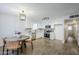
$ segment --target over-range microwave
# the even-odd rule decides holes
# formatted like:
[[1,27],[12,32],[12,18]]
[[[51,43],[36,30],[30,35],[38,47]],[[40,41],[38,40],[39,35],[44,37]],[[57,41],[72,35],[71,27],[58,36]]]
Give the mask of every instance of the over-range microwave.
[[45,25],[45,28],[51,28],[51,25]]

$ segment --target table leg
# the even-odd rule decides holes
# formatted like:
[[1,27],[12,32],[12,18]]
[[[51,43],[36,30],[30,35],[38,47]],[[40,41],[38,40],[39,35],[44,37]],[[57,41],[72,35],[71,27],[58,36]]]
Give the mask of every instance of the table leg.
[[14,54],[14,50],[12,50],[12,54]]
[[7,56],[8,54],[8,48],[7,50]]
[[4,45],[3,47],[3,56],[4,54]]
[[33,42],[31,40],[31,46],[33,51]]
[[17,48],[17,55],[19,55],[19,48]]
[[26,42],[24,40],[24,46],[26,49],[27,45],[26,47]]
[[20,47],[21,51],[21,53],[23,53],[23,49],[21,45],[21,49]]

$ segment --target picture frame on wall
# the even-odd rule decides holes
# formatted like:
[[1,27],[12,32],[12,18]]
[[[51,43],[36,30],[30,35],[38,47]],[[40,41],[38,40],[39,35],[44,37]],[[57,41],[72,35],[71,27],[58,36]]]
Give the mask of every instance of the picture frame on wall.
[[26,15],[24,14],[20,14],[19,18],[20,18],[21,21],[26,21]]

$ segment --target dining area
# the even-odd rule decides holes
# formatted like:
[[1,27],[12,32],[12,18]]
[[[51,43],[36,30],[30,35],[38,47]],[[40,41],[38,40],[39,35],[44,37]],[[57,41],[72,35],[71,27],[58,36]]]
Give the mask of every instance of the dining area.
[[33,49],[33,42],[31,41],[33,41],[29,36],[23,35],[18,36],[20,37],[7,37],[1,38],[0,36],[0,48],[2,48],[2,49],[1,53],[0,51],[1,55],[21,55],[24,51],[25,53],[24,49],[27,49],[27,43],[31,44],[28,46],[31,46],[32,51]]

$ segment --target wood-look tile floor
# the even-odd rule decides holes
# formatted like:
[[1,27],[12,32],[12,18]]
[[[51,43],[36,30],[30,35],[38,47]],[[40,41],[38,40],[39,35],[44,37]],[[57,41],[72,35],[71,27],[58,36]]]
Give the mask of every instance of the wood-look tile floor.
[[[22,54],[21,52],[20,55],[79,55],[79,49],[77,45],[71,43],[70,45],[70,43],[64,44],[59,40],[55,40],[43,39],[36,39],[38,40],[34,40],[33,43],[33,49],[34,47],[33,51],[29,43],[27,43],[27,48],[22,49],[24,50]],[[13,55],[11,53],[8,55]],[[6,52],[5,53],[6,55]],[[14,53],[14,55],[15,55],[15,54]]]

